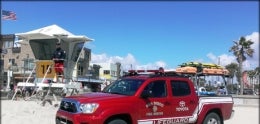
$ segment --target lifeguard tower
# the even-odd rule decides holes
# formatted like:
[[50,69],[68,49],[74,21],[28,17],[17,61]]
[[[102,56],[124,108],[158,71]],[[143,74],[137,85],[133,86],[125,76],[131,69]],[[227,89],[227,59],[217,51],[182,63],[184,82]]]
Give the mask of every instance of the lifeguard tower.
[[[31,31],[24,33],[20,33],[16,34],[19,40],[25,42],[29,42],[29,46],[30,45],[36,60],[34,69],[28,78],[34,74],[35,74],[35,78],[34,82],[28,82],[28,80],[25,82],[18,82],[17,87],[31,87],[35,86],[40,89],[45,87],[49,87],[49,84],[45,83],[47,79],[48,80],[53,80],[55,77],[54,61],[51,59],[52,55],[56,48],[55,46],[57,42],[60,42],[62,49],[66,51],[66,56],[64,66],[64,78],[63,82],[60,82],[52,83],[51,88],[64,88],[68,89],[72,88],[78,89],[81,87],[81,83],[76,81],[77,79],[78,72],[77,66],[79,61],[79,57],[83,54],[85,42],[86,43],[94,40],[82,35],[75,35],[63,29],[56,25],[52,25],[46,27]],[[85,61],[89,61],[89,59]],[[90,57],[85,57],[88,58]]]

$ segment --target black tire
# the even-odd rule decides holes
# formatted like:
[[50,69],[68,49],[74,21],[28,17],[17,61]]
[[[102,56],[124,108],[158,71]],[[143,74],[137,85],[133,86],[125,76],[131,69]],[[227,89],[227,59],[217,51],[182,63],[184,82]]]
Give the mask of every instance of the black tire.
[[221,119],[218,114],[217,114],[213,112],[212,112],[208,114],[207,115],[204,120],[203,123],[204,124],[223,124]]
[[128,123],[124,120],[120,119],[115,119],[110,121],[106,124],[126,124]]

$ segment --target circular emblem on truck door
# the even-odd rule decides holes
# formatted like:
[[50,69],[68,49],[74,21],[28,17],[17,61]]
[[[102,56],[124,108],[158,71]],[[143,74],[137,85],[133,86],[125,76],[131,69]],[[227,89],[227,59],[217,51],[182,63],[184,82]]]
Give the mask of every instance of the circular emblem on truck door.
[[180,107],[185,107],[185,102],[184,101],[180,101],[179,104]]

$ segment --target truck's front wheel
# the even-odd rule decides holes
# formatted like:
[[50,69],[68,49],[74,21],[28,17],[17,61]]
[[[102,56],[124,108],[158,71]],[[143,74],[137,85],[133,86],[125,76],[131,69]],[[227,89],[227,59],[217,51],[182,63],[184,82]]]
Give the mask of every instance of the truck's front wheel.
[[206,117],[203,122],[203,124],[222,124],[222,120],[220,118],[218,114],[214,113],[209,113]]
[[110,121],[106,124],[127,124],[127,122],[121,119],[115,119]]

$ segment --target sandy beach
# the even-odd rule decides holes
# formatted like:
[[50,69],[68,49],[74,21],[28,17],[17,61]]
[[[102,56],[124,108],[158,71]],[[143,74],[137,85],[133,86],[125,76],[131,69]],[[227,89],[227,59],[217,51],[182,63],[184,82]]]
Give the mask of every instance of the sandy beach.
[[[1,123],[4,124],[18,124],[16,123],[23,124],[55,124],[55,115],[58,108],[53,105],[48,104],[47,102],[45,106],[42,106],[40,101],[29,101],[19,100],[21,101],[2,100],[1,103]],[[235,114],[233,118],[224,122],[226,124],[259,124],[259,107],[257,106],[234,106]]]
[[2,100],[1,103],[1,123],[4,124],[18,124],[16,123],[23,124],[55,124],[55,115],[58,108],[53,106],[55,105],[45,104],[45,106],[42,106],[40,100],[39,102],[33,101],[26,101],[22,100],[20,101]]

